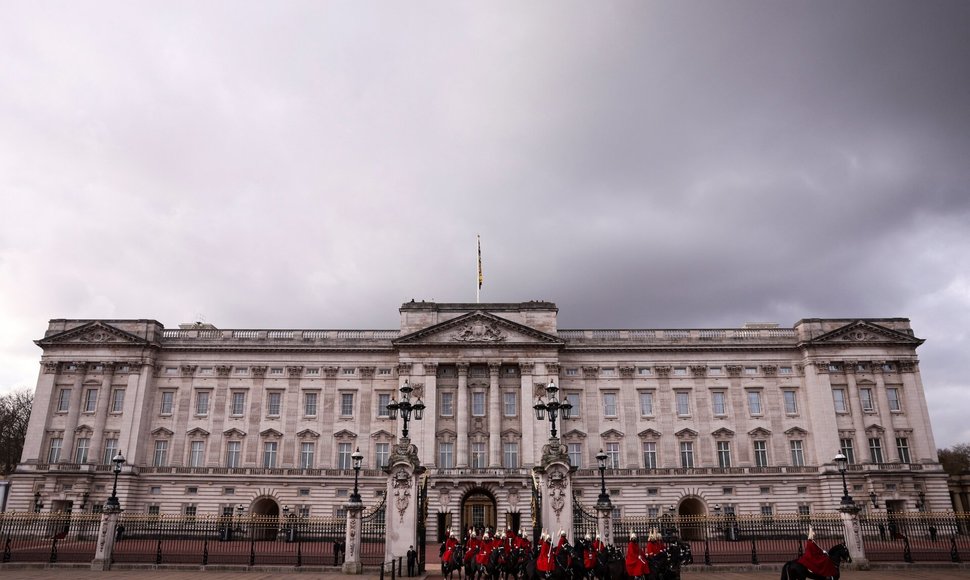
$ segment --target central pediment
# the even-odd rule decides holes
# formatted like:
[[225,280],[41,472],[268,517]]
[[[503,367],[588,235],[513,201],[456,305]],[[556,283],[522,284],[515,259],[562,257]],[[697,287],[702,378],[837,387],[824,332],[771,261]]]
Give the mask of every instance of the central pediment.
[[499,317],[484,311],[475,311],[453,319],[428,327],[396,339],[393,343],[397,346],[422,345],[451,346],[460,347],[470,345],[480,346],[487,345],[537,345],[554,346],[563,345],[564,341],[555,336],[537,330],[528,326]]

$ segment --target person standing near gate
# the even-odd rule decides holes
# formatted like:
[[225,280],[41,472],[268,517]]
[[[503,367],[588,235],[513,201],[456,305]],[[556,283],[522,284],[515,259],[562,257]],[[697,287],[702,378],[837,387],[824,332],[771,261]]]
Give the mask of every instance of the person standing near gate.
[[411,577],[415,576],[416,570],[417,554],[412,544],[407,552],[406,556],[407,560],[408,576]]

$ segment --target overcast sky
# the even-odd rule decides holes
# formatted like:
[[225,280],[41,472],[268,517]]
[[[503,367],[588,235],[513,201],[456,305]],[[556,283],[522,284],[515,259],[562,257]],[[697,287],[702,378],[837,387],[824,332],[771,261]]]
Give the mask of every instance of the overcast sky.
[[970,337],[970,3],[934,1],[504,2],[9,2],[0,0],[0,389],[35,385],[41,351],[34,345],[51,318],[155,318],[169,327],[200,317],[222,328],[396,328],[399,303],[409,300],[475,301],[475,235],[481,233],[485,272],[482,301],[552,300],[560,306],[560,328],[736,327],[748,321],[794,322],[807,317],[909,317],[919,338],[921,367],[938,447],[970,441],[967,359]]

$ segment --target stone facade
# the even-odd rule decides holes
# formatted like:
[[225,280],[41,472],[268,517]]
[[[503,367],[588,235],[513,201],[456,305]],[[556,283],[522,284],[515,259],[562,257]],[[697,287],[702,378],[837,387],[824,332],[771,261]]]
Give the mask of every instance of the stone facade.
[[285,506],[306,516],[331,515],[341,510],[353,486],[350,452],[358,447],[365,457],[360,479],[364,506],[375,505],[388,484],[383,469],[402,424],[383,409],[406,379],[426,406],[423,420],[410,422],[410,435],[429,479],[429,531],[475,523],[531,529],[533,471],[551,434],[548,421],[537,422],[531,406],[552,380],[574,407],[572,416],[556,425],[574,470],[571,485],[577,500],[592,510],[601,486],[595,456],[601,448],[608,453],[607,487],[621,516],[654,515],[672,506],[682,514],[709,513],[715,505],[738,514],[836,510],[842,493],[841,478],[831,462],[838,450],[851,448],[850,491],[859,501],[875,490],[881,509],[913,510],[922,490],[929,509],[949,509],[946,478],[938,463],[915,351],[920,344],[906,319],[804,319],[789,328],[757,324],[735,329],[641,330],[559,330],[553,303],[449,304],[413,302],[402,305],[400,330],[225,330],[202,324],[166,329],[154,320],[53,320],[39,345],[43,350],[33,412],[21,465],[12,479],[8,510],[31,510],[39,497],[44,510],[88,509],[103,504],[111,489],[109,457],[120,449],[128,460],[119,481],[120,502],[128,512],[221,513],[241,505],[246,511],[275,515]]

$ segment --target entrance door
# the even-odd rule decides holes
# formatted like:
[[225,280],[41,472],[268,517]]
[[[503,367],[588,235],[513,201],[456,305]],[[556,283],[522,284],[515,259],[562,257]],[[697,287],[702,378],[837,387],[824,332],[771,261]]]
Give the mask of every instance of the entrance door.
[[496,529],[496,508],[495,501],[490,495],[483,491],[473,492],[466,497],[462,505],[462,529],[463,533],[470,527],[475,529],[480,537],[485,528]]
[[[437,513],[437,535],[439,544],[447,540],[448,531],[451,529],[452,523],[452,515],[449,511],[448,513]],[[459,530],[455,530],[457,536]]]
[[253,537],[258,540],[273,540],[277,539],[280,509],[278,503],[270,498],[264,497],[254,501],[251,511],[253,518]]

